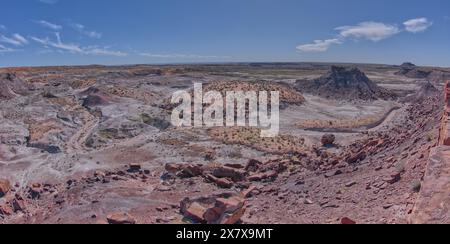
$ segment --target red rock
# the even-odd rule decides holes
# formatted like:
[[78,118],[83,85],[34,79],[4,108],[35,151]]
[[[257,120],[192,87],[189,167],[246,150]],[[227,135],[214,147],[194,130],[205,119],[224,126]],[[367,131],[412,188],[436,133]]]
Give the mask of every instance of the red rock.
[[218,178],[216,182],[214,183],[216,183],[218,187],[223,188],[229,188],[233,187],[233,182],[225,178]]
[[31,184],[28,188],[29,197],[32,199],[39,199],[43,191],[42,185],[39,183],[33,183],[35,184]]
[[243,207],[238,210],[232,213],[228,213],[224,214],[221,218],[217,223],[218,224],[230,225],[238,223],[242,217],[245,213],[246,209],[247,208]]
[[347,163],[352,164],[356,163],[365,159],[367,155],[366,156],[366,152],[362,151],[358,153],[352,155],[346,159]]
[[387,177],[383,179],[386,182],[390,184],[394,184],[400,181],[401,179],[401,173],[397,173],[399,172],[395,173],[394,173],[389,176],[391,177]]
[[258,173],[256,174],[250,175],[248,178],[249,181],[262,181],[260,180],[264,179],[265,175],[264,173]]
[[95,171],[94,174],[95,177],[99,177],[103,178],[107,176],[106,175],[104,172],[99,171]]
[[222,213],[220,219],[216,222],[214,223],[219,224],[235,224],[240,221],[246,210],[244,206],[245,205],[245,201],[243,198],[236,196],[233,197],[227,198],[218,198],[215,205],[215,209],[220,210],[218,211]]
[[0,179],[0,197],[2,197],[8,193],[10,191],[11,187],[10,182],[8,180],[4,179]]
[[13,210],[10,205],[6,204],[2,204],[4,205],[0,205],[0,216],[2,215],[4,216],[8,216],[12,214],[13,212]]
[[182,201],[180,205],[181,212],[184,216],[193,220],[200,223],[217,224],[234,224],[238,222],[245,212],[245,200],[240,196],[227,193],[229,194],[222,194],[218,196],[205,197],[199,198],[192,200],[187,198]]
[[241,196],[245,198],[248,198],[252,196],[252,193],[258,188],[255,186],[250,186],[249,188],[241,192]]
[[242,168],[246,167],[241,164],[225,164],[224,166],[237,169],[244,169]]
[[245,203],[245,201],[243,198],[236,196],[228,198],[218,198],[216,201],[215,207],[216,207],[224,212],[233,212],[243,207]]
[[189,164],[182,170],[185,172],[194,177],[203,174],[203,166],[198,164]]
[[213,223],[218,221],[223,213],[220,212],[220,209],[214,208],[208,208],[203,216],[204,220],[208,223]]
[[114,213],[107,216],[107,220],[109,224],[136,224],[136,220],[130,215],[128,213],[120,212],[116,212],[118,213]]
[[185,210],[183,214],[184,214],[184,216],[189,218],[197,222],[201,222],[205,221],[204,216],[207,210],[207,208],[203,207],[203,206],[196,202],[192,202]]
[[230,178],[234,181],[236,182],[244,180],[246,172],[243,170],[233,168],[224,166],[222,166],[215,169],[214,169],[212,174],[216,177],[221,178]]
[[157,191],[164,192],[171,191],[172,189],[171,187],[163,185],[159,185],[154,189]]
[[261,167],[262,163],[259,161],[254,159],[250,159],[252,160],[249,160],[245,167],[245,170],[251,172],[255,172]]
[[268,171],[270,172],[260,173],[254,174],[248,177],[248,180],[251,181],[259,181],[270,178],[272,179],[277,177],[278,175],[279,174],[275,171]]
[[218,178],[210,174],[206,174],[205,176],[207,180],[211,182],[216,184],[218,187],[223,188],[231,188],[233,186],[233,182],[225,178]]
[[174,163],[169,163],[165,165],[165,170],[169,172],[170,173],[176,173],[182,169],[182,165]]
[[134,163],[130,163],[129,166],[129,171],[132,172],[137,172],[141,170],[141,168],[142,168],[140,164]]
[[265,173],[266,178],[276,178],[278,175],[279,174],[275,171],[269,171]]
[[12,202],[12,207],[14,212],[24,211],[26,210],[26,206],[24,200],[20,197],[16,197]]
[[347,217],[345,217],[341,219],[341,224],[346,225],[353,225],[357,223],[353,220]]
[[335,135],[331,134],[326,134],[322,137],[321,141],[323,146],[329,146],[334,144],[336,138]]

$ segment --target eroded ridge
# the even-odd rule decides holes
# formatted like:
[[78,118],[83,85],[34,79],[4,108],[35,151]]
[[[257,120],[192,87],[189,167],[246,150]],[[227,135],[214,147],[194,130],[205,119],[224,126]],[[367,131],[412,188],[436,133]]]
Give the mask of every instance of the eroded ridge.
[[422,187],[411,221],[413,224],[420,224],[422,223],[431,224],[450,223],[450,81],[447,81],[444,89],[445,95],[445,107],[442,119],[438,146],[431,150],[427,168]]

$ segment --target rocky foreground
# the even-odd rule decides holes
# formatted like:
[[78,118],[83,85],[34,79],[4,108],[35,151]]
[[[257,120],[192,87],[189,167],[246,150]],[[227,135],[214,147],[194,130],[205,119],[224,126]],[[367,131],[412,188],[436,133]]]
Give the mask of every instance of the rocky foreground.
[[[236,82],[236,72],[218,74],[238,67],[159,67],[143,66],[121,67],[94,67],[28,68],[0,70],[0,104],[1,108],[0,147],[0,223],[81,223],[104,224],[177,223],[208,223],[213,224],[260,223],[448,223],[448,157],[448,93],[444,101],[442,89],[434,83],[413,82],[422,85],[414,92],[400,99],[357,69],[336,67],[317,75],[309,76],[316,67],[298,70],[296,66],[287,70],[295,74],[279,82],[251,82],[266,77],[267,68],[239,66],[242,77],[254,76],[243,82]],[[169,124],[170,106],[167,102],[174,91],[191,88],[193,82],[199,79],[205,83],[205,88],[223,91],[231,89],[280,89],[286,130],[276,138],[261,138],[258,128],[224,128],[192,129],[174,128]],[[398,107],[368,128],[334,133],[305,131],[295,126],[302,114],[294,117],[296,110],[317,113],[317,119],[333,118],[339,122],[360,119],[358,113],[370,114],[367,108],[374,100],[393,99]],[[313,81],[326,93],[316,94],[295,82],[299,76]],[[386,77],[383,67],[371,70],[372,77],[390,78],[396,70],[390,68]],[[353,105],[334,113],[336,99]],[[342,112],[356,109],[355,116],[340,117]],[[332,130],[338,123],[327,123]],[[277,67],[270,74],[282,71]],[[399,80],[404,74],[392,77]]]
[[68,177],[66,181],[59,183],[36,182],[26,186],[4,180],[0,180],[0,192],[1,196],[0,215],[3,223],[110,223],[115,224],[132,223],[179,223],[183,222],[202,223],[389,223],[409,223],[420,192],[430,152],[437,144],[443,103],[438,95],[409,106],[405,115],[397,118],[392,126],[384,132],[369,132],[360,140],[346,147],[339,154],[329,151],[336,143],[333,135],[325,135],[322,141],[323,145],[301,153],[263,162],[251,159],[246,165],[236,164],[215,165],[211,164],[168,164],[163,168],[145,169],[141,164],[131,164],[112,170],[98,170]]

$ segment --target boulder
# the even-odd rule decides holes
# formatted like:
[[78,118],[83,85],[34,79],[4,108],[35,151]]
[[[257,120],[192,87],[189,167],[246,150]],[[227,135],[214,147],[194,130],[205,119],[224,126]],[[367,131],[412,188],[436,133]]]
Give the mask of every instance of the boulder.
[[267,179],[275,179],[278,175],[279,174],[275,171],[271,171],[267,172],[261,173],[256,173],[249,176],[248,179],[250,181],[261,181]]
[[401,173],[399,172],[394,172],[396,173],[392,173],[390,176],[383,179],[384,181],[390,184],[394,184],[400,181],[401,179]]
[[216,177],[221,178],[229,178],[236,182],[241,181],[243,181],[245,178],[246,171],[244,170],[233,168],[225,166],[221,166],[213,170],[212,174]]
[[136,220],[130,215],[128,213],[120,212],[116,212],[118,213],[113,213],[107,216],[107,220],[109,224],[136,224]]
[[0,179],[0,197],[2,197],[8,193],[10,191],[11,187],[10,182],[8,180],[4,179]]
[[257,187],[253,185],[251,186],[247,189],[241,192],[241,196],[244,198],[248,198],[252,196],[253,192],[255,192],[257,189]]
[[188,164],[183,166],[181,171],[179,172],[178,172],[177,176],[184,178],[196,177],[202,175],[204,170],[203,171],[203,166],[199,164]]
[[334,144],[336,138],[335,135],[331,134],[326,134],[322,137],[321,141],[323,146],[329,146]]
[[134,163],[130,163],[129,166],[128,172],[135,173],[135,172],[139,172],[142,168],[140,164]]
[[354,164],[363,160],[367,157],[367,156],[366,152],[362,151],[358,153],[356,153],[354,154],[349,156],[346,160],[347,163],[350,164]]
[[29,197],[32,199],[39,199],[43,191],[42,185],[38,183],[31,184],[28,188]]
[[353,225],[357,223],[353,220],[347,217],[345,217],[341,219],[341,224],[346,225]]
[[169,172],[169,173],[173,173],[173,174],[178,172],[178,171],[182,170],[182,166],[181,164],[173,163],[169,163],[165,165],[165,170]]
[[259,161],[254,159],[250,159],[252,160],[249,160],[245,167],[245,170],[249,172],[255,172],[261,167],[262,163]]
[[170,173],[172,174],[176,174],[178,177],[183,178],[187,178],[196,177],[202,175],[204,171],[203,165],[199,164],[179,164],[171,163],[165,165],[165,170]]
[[207,180],[211,182],[216,184],[218,187],[223,188],[229,188],[233,187],[234,183],[230,180],[226,178],[220,178],[213,176],[215,175],[210,174],[206,174],[205,176]]
[[13,210],[9,204],[2,204],[4,205],[0,205],[0,216],[7,216],[12,215],[13,211]]
[[26,206],[25,202],[22,197],[18,196],[16,196],[16,197],[12,202],[12,207],[14,212],[22,212],[26,210]]
[[234,224],[238,223],[245,212],[245,202],[244,198],[233,193],[225,193],[223,194],[193,199],[185,198],[180,205],[180,210],[184,217],[192,220],[197,223],[218,224]]

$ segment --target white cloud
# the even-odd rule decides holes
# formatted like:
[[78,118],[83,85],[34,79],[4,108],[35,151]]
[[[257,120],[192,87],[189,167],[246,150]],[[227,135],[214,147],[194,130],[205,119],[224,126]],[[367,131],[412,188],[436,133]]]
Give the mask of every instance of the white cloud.
[[68,52],[74,54],[88,55],[103,56],[110,56],[123,57],[128,55],[127,53],[118,51],[113,51],[106,48],[96,47],[98,46],[83,47],[77,44],[67,43],[63,43],[60,34],[56,32],[56,41],[52,41],[48,38],[42,39],[44,38],[30,37],[30,39],[42,45],[46,48],[53,48],[63,52]]
[[342,26],[335,29],[340,31],[340,36],[345,38],[366,39],[376,42],[390,37],[400,32],[399,28],[397,26],[393,25],[369,21],[371,22],[363,22],[358,24],[354,26]]
[[140,56],[148,57],[153,58],[172,59],[177,59],[175,58],[182,59],[228,59],[232,57],[228,56],[212,56],[214,55],[209,56],[192,54],[163,54],[145,53],[139,53]]
[[31,36],[30,39],[31,39],[36,42],[41,44],[47,47],[50,46],[50,44],[49,46],[50,40],[48,38],[44,39],[39,38]]
[[96,31],[91,30],[87,30],[84,25],[76,23],[74,23],[70,25],[72,28],[81,34],[87,36],[91,38],[95,38],[100,39],[102,36],[102,34]]
[[301,51],[304,52],[323,52],[327,51],[330,47],[331,45],[336,44],[341,44],[342,42],[338,39],[328,39],[326,40],[315,40],[314,43],[310,44],[306,44],[297,46],[296,48]]
[[19,34],[15,33],[12,37],[7,37],[3,35],[0,36],[0,42],[6,43],[9,44],[16,46],[20,46],[28,44],[28,40]]
[[128,56],[128,53],[120,51],[113,51],[106,48],[102,48],[94,47],[95,48],[90,48],[86,50],[85,51],[86,54],[101,56],[110,56],[123,57]]
[[0,44],[0,54],[2,53],[13,52],[17,50],[13,49],[12,49],[4,46]]
[[425,18],[415,18],[417,19],[412,19],[408,20],[403,23],[407,31],[412,33],[416,33],[423,32],[433,25],[433,23],[427,20],[429,19]]
[[21,35],[17,33],[15,33],[14,35],[13,33],[13,38],[22,43],[23,44],[27,44],[29,43],[27,39]]
[[46,28],[47,28],[57,31],[62,29],[62,26],[60,25],[55,24],[44,20],[40,20],[38,21],[34,21],[37,23]]

